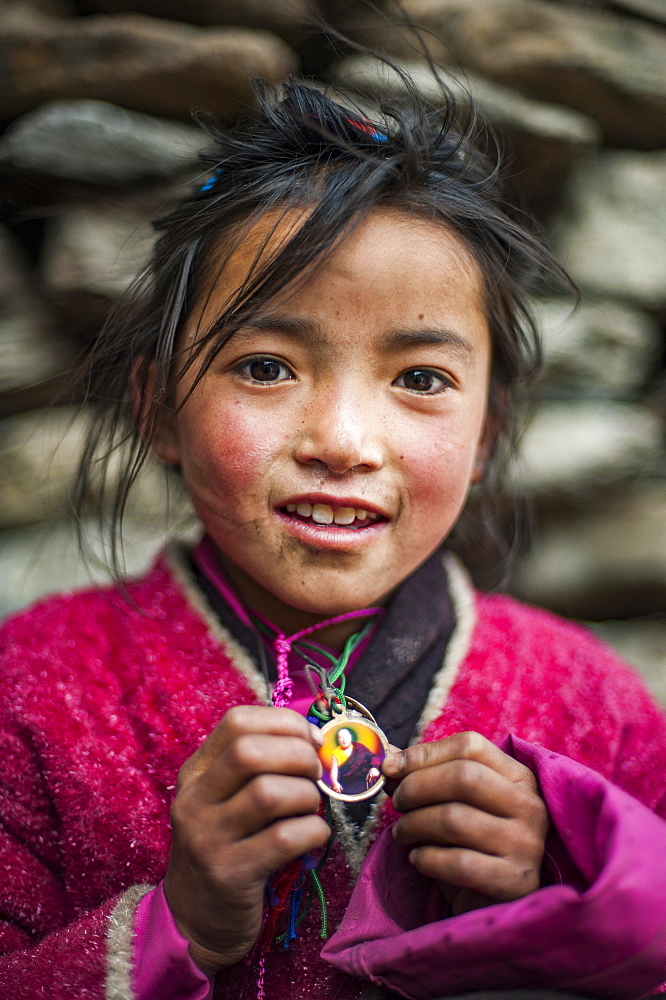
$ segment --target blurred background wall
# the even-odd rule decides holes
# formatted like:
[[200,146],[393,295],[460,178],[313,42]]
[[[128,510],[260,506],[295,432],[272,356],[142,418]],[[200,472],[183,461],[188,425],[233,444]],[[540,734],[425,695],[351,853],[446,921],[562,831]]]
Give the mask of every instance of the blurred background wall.
[[[427,30],[421,38],[457,90],[461,73],[510,156],[509,174],[523,206],[537,217],[550,244],[583,290],[581,306],[564,296],[536,301],[547,344],[542,400],[512,475],[514,493],[533,504],[532,543],[523,549],[507,588],[520,597],[586,622],[637,665],[666,703],[666,467],[663,444],[666,403],[664,332],[666,308],[666,4],[656,0],[408,0],[403,9]],[[76,555],[67,521],[69,485],[86,419],[67,375],[148,253],[152,237],[149,223],[198,173],[195,156],[203,138],[189,117],[192,107],[206,108],[231,122],[251,100],[249,81],[254,75],[277,81],[298,68],[317,82],[338,84],[371,110],[378,69],[374,60],[312,28],[319,15],[349,38],[386,51],[409,68],[427,94],[433,83],[389,0],[372,8],[350,0],[3,0],[0,17],[0,615],[8,613],[43,594],[105,577],[104,567],[84,567]],[[157,469],[145,476],[127,514],[127,570],[143,569],[164,538],[164,486]],[[484,580],[484,552],[469,554],[477,579]],[[397,94],[401,82],[379,71]],[[186,521],[176,509],[171,531]]]

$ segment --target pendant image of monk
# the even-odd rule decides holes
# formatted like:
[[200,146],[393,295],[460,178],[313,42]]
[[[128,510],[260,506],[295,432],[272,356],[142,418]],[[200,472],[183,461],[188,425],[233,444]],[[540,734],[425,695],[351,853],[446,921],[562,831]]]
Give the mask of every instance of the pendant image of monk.
[[372,751],[362,743],[355,740],[350,730],[342,727],[336,734],[337,746],[332,753],[330,767],[330,785],[337,794],[356,795],[369,790],[380,778],[381,757]]

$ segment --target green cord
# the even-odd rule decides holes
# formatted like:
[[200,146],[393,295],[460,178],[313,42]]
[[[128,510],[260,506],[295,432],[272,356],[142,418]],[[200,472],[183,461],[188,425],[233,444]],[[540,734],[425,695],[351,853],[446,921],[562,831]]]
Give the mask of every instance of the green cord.
[[327,906],[323,889],[316,869],[313,869],[311,873],[312,877],[312,883],[316,889],[319,897],[321,910],[321,927],[320,936],[322,939],[326,939],[328,935]]
[[[345,670],[352,655],[357,648],[364,640],[374,626],[374,622],[369,622],[364,628],[350,637],[345,644],[341,656],[337,659],[325,650],[313,644],[298,640],[294,645],[309,664],[314,667],[318,667],[307,654],[304,654],[301,648],[308,649],[325,657],[333,663],[333,670],[329,672],[328,677],[329,682],[332,688],[338,680],[340,686],[335,690],[346,708],[346,702],[344,695],[346,684]],[[313,708],[314,715],[326,722],[326,717],[315,708]]]
[[[338,659],[334,655],[323,649],[313,644],[309,643],[304,640],[298,640],[294,643],[294,647],[301,648],[308,649],[321,655],[328,659],[334,666],[338,664]],[[308,660],[313,665],[318,665],[313,663],[310,657],[304,655],[303,658]]]
[[334,832],[332,822],[332,804],[330,798],[326,798],[326,820],[331,830],[326,846],[325,850],[316,868],[311,871],[312,879],[311,888],[315,887],[319,897],[321,913],[321,925],[320,938],[327,939],[328,927],[327,906],[324,892],[320,881],[319,874],[327,860],[331,852],[334,836]]

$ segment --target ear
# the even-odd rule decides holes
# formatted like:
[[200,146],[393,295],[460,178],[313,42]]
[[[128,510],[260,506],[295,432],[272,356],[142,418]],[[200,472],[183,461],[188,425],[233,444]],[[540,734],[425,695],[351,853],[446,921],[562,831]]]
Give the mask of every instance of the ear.
[[471,484],[477,484],[483,481],[485,471],[487,456],[487,452],[485,453],[479,445],[472,470],[472,473],[470,481]]
[[180,466],[181,461],[179,440],[175,423],[174,413],[169,415],[164,407],[161,415],[165,419],[160,419],[158,425],[154,428],[150,440],[151,447],[155,455],[165,464],[176,467]]
[[155,455],[165,464],[176,466],[180,465],[180,449],[176,425],[173,412],[155,398],[155,383],[156,379],[154,362],[150,363],[148,370],[144,371],[144,360],[139,358],[132,369],[131,380],[131,393],[133,410],[141,433],[147,441]]
[[492,452],[500,430],[501,424],[500,415],[496,413],[493,415],[487,413],[477,448],[472,469],[472,473],[470,483],[477,484],[483,481],[488,460]]

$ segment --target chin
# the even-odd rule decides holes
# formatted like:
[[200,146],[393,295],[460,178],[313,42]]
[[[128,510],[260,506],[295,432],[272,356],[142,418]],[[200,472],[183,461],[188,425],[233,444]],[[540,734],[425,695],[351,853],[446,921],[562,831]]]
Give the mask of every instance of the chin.
[[344,592],[336,593],[334,589],[329,588],[324,598],[317,599],[311,595],[295,594],[278,595],[282,601],[297,610],[326,618],[331,618],[343,614],[383,604],[385,600],[385,594],[350,593],[348,588]]

